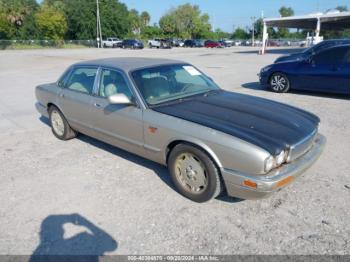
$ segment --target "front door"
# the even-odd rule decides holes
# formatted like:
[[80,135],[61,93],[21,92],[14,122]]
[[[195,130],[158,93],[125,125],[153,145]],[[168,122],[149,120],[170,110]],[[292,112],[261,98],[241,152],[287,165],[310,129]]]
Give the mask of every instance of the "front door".
[[90,113],[92,108],[92,93],[97,73],[97,67],[78,67],[73,69],[64,87],[59,95],[59,103],[64,115],[72,127],[72,128],[84,133],[90,134],[91,131],[92,121]]
[[102,69],[100,74],[99,85],[99,89],[93,98],[93,103],[92,116],[94,120],[94,127],[97,138],[134,153],[141,154],[144,152],[143,131],[143,112],[141,108],[136,105],[122,105],[110,104],[107,98],[113,94],[122,93],[126,95],[131,101],[134,101],[134,95],[126,81],[123,73],[115,70],[107,69]]

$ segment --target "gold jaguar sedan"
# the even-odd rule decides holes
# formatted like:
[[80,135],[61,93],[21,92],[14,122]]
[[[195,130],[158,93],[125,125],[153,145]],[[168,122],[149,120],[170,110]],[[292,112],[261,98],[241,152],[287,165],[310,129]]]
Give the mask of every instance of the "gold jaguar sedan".
[[162,59],[136,58],[112,58],[78,63],[68,68],[57,82],[37,86],[36,91],[37,102],[36,107],[42,115],[49,117],[53,133],[58,139],[67,140],[74,138],[78,133],[82,133],[161,164],[167,166],[173,183],[181,194],[197,202],[207,201],[223,193],[245,199],[255,199],[265,197],[289,184],[315,162],[322,150],[325,143],[325,137],[318,133],[319,117],[297,108],[260,98],[226,91],[219,88],[212,79],[192,65],[181,61]]

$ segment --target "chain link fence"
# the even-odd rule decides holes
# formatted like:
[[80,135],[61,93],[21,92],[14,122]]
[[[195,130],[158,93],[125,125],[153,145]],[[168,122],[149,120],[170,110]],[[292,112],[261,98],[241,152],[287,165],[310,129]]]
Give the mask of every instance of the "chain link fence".
[[[47,40],[0,40],[0,50],[11,49],[29,49],[52,48],[97,48],[97,40],[63,40],[59,41]],[[267,44],[268,46],[285,47],[296,47],[305,45],[305,40],[289,39],[269,39]],[[230,39],[231,45],[229,46],[252,46],[252,39]],[[261,46],[263,42],[259,39],[255,39],[254,46]],[[147,40],[143,40],[144,46],[148,47]]]
[[59,41],[47,40],[1,40],[0,38],[0,49],[4,50],[5,49],[22,49],[45,48],[70,48],[97,47],[97,45],[96,40],[63,40]]

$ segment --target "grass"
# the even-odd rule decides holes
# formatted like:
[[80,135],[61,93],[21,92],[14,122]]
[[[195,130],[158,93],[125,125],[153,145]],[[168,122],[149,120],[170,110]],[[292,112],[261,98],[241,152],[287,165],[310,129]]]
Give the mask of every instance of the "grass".
[[40,49],[58,49],[56,48],[63,49],[74,49],[85,48],[89,48],[88,46],[76,44],[67,44],[59,45],[47,46],[36,44],[26,44],[16,43],[12,43],[8,45],[3,45],[5,44],[0,45],[0,50],[21,50]]

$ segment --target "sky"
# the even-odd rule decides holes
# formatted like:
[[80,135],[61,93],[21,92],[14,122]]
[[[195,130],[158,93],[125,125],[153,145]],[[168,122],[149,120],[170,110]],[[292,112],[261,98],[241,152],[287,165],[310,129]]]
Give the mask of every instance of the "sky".
[[350,0],[119,0],[127,5],[129,9],[134,8],[140,12],[147,11],[151,16],[151,24],[158,22],[160,17],[165,14],[168,10],[181,4],[189,3],[198,5],[202,11],[209,14],[211,22],[213,28],[219,28],[225,31],[232,32],[234,27],[245,27],[251,24],[251,17],[261,17],[263,12],[264,17],[279,17],[278,9],[282,6],[292,7],[295,11],[295,15],[303,15],[318,12],[322,12],[340,5],[347,5],[350,10]]

